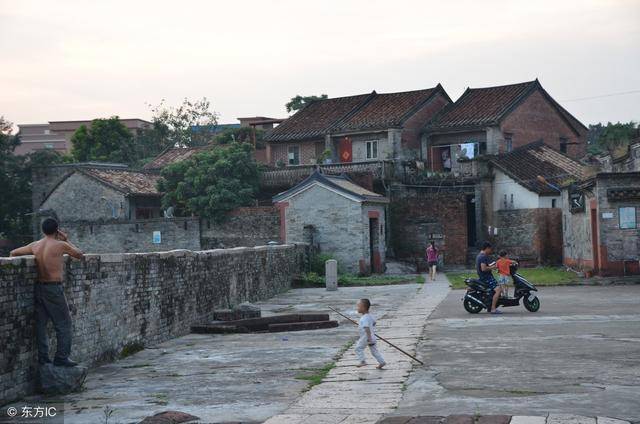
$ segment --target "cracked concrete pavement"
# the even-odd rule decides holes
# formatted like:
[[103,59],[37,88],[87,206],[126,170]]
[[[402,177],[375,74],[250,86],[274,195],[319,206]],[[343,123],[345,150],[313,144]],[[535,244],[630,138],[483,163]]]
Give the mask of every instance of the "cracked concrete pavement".
[[429,366],[418,368],[410,376],[403,399],[392,415],[415,416],[444,416],[452,414],[495,414],[518,415],[575,414],[589,416],[601,415],[640,422],[640,285],[605,287],[540,287],[541,309],[537,314],[529,313],[522,307],[505,308],[502,316],[492,316],[487,314],[469,315],[462,306],[463,291],[452,291],[429,318],[418,352]]

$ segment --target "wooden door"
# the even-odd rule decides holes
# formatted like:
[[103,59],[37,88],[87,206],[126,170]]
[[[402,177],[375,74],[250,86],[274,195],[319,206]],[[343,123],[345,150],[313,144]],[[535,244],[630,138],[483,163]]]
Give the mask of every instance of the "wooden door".
[[343,163],[348,162],[352,162],[352,142],[349,137],[345,137],[340,140],[339,145],[339,154],[340,162]]

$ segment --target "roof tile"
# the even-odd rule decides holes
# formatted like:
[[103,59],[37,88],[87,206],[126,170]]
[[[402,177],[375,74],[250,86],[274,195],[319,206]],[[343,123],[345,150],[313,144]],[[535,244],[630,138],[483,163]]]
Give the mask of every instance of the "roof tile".
[[152,196],[158,196],[162,194],[157,190],[157,183],[160,177],[159,175],[149,173],[119,169],[97,168],[83,168],[77,170],[127,195]]
[[561,186],[572,179],[582,179],[586,176],[585,166],[579,162],[555,150],[541,141],[518,148],[509,153],[497,155],[491,159],[491,163],[529,190],[537,193],[546,195],[553,194],[557,195],[558,191],[539,180],[538,176],[544,177],[551,185]]

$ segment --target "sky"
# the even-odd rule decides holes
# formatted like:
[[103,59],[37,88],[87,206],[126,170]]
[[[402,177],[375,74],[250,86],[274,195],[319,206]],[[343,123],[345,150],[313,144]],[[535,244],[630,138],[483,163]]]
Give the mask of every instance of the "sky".
[[441,84],[455,101],[467,87],[484,87],[539,79],[545,89],[583,123],[640,120],[640,0],[433,1],[429,0],[252,1],[244,0],[174,1],[154,0],[66,1],[0,0],[0,115],[17,124],[104,117],[151,118],[150,107],[165,99],[168,105],[178,105],[182,99],[208,97],[223,124],[242,116],[286,117],[285,103],[295,95],[327,94],[332,97],[365,93],[416,90]]

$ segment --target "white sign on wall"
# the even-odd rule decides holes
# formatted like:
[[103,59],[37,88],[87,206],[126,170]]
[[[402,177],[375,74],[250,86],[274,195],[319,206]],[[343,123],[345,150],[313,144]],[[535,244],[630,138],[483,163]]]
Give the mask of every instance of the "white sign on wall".
[[159,231],[153,231],[153,243],[156,244],[161,244],[161,232]]

